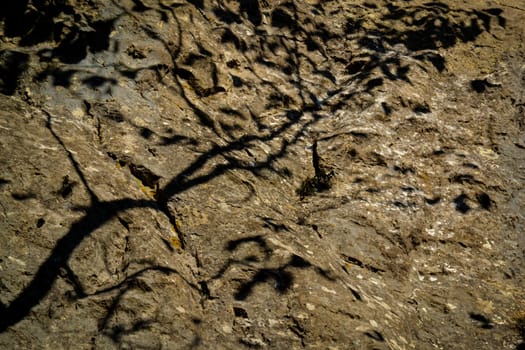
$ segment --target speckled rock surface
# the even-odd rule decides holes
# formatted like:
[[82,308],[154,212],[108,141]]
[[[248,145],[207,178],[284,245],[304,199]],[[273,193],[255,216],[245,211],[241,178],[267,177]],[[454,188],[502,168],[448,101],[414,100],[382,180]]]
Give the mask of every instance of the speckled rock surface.
[[525,348],[525,191],[525,50],[523,1],[352,1],[64,0],[0,6],[0,327],[0,348],[107,349],[186,349],[281,348],[300,349],[521,349]]

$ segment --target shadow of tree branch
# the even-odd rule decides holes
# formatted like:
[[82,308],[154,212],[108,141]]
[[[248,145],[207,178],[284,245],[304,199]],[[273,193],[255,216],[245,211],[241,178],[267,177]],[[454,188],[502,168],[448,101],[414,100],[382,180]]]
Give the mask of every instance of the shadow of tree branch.
[[[237,13],[220,2],[193,0],[168,6],[161,2],[155,8],[151,0],[147,6],[136,0],[132,9],[126,9],[115,1],[111,2],[121,13],[105,21],[97,21],[64,1],[47,2],[24,0],[12,7],[5,3],[0,6],[0,17],[4,22],[4,35],[18,40],[21,48],[48,42],[54,49],[38,51],[41,61],[57,60],[61,65],[45,67],[37,76],[41,79],[52,76],[54,85],[68,87],[80,68],[73,65],[87,57],[108,50],[114,23],[125,16],[133,16],[139,24],[142,14],[154,11],[162,20],[176,22],[178,44],[170,43],[143,24],[139,29],[169,52],[171,60],[169,69],[174,82],[173,92],[179,94],[196,117],[200,126],[209,131],[221,142],[206,150],[166,183],[152,200],[135,200],[128,198],[102,202],[91,188],[78,162],[53,129],[51,114],[45,111],[48,130],[63,149],[90,197],[90,203],[81,219],[72,224],[67,233],[58,240],[48,256],[41,264],[29,284],[7,305],[1,305],[0,333],[19,322],[49,293],[59,274],[81,242],[120,213],[137,208],[148,208],[164,213],[174,223],[167,204],[174,196],[234,170],[247,171],[257,175],[263,170],[275,171],[274,163],[285,156],[289,148],[316,123],[347,104],[349,100],[360,94],[372,93],[387,80],[410,82],[408,73],[413,65],[404,65],[399,57],[408,57],[415,64],[430,63],[439,71],[446,69],[446,61],[435,49],[449,48],[460,42],[474,41],[482,32],[490,33],[494,22],[505,28],[505,20],[500,9],[493,8],[480,11],[454,9],[438,1],[432,1],[420,6],[407,5],[388,5],[383,15],[372,20],[375,30],[366,29],[362,24],[368,19],[348,13],[344,41],[360,48],[360,53],[328,52],[318,43],[342,36],[332,32],[319,20],[300,12],[294,1],[278,4],[268,11],[270,26],[282,32],[270,34],[263,27],[262,6],[256,1],[240,1]],[[189,97],[191,93],[204,98],[181,82],[192,78],[183,70],[179,61],[183,48],[182,35],[192,36],[192,28],[184,27],[177,15],[183,7],[195,9],[208,23],[212,13],[223,31],[222,44],[233,46],[239,55],[245,59],[255,80],[254,85],[264,84],[274,93],[262,97],[270,108],[278,108],[282,122],[274,127],[263,124],[248,107],[257,131],[237,137],[225,132],[226,126]],[[245,299],[257,284],[271,280],[275,282],[277,291],[286,292],[294,281],[290,268],[311,268],[312,264],[297,256],[293,257],[277,269],[259,268],[251,279],[242,284],[234,295],[238,299]],[[25,63],[28,57],[11,50],[1,50],[0,59],[16,70],[0,88],[0,92],[11,96],[17,90],[20,75],[29,67],[12,58],[21,57]],[[83,86],[93,89],[103,84],[116,85],[122,79],[134,78],[140,70],[157,69],[155,65],[134,69],[122,65],[116,66],[117,78],[111,78],[91,73],[82,80]],[[281,143],[262,160],[249,163],[235,156],[235,151],[248,150],[258,143],[267,143],[278,139]],[[95,293],[98,294],[118,290],[124,293],[131,281],[146,272],[177,273],[173,268],[159,266],[146,268],[127,277],[124,281]],[[257,63],[275,72],[298,97],[298,101],[287,95],[280,85],[258,74],[254,68]],[[248,43],[236,34],[233,23],[244,23],[257,33]],[[338,80],[331,71],[343,64],[346,76]],[[315,10],[326,19],[324,4],[315,5]],[[148,320],[125,332],[148,326]],[[238,261],[230,260],[219,274]],[[322,62],[311,57],[316,51],[322,58]],[[113,336],[116,340],[125,331],[117,330]],[[214,88],[218,88],[216,73],[212,78]],[[317,81],[309,82],[305,74],[311,74]],[[328,278],[320,268],[314,267],[315,271]],[[212,161],[220,163],[204,171]],[[66,20],[53,22],[59,16],[65,16]],[[201,289],[193,283],[186,281],[194,289]],[[102,324],[105,328],[111,309]],[[83,21],[74,21],[75,15]],[[112,308],[119,306],[117,299]],[[207,51],[200,45],[200,51]]]

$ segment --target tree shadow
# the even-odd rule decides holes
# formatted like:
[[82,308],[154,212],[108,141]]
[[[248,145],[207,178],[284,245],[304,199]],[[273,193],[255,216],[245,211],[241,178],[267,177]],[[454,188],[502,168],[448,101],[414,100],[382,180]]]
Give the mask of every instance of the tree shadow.
[[469,315],[472,320],[477,322],[478,324],[479,322],[479,327],[485,329],[490,329],[494,328],[494,325],[492,321],[488,318],[482,314],[478,313],[471,312]]
[[82,294],[76,293],[79,299],[89,298],[94,296],[107,295],[111,295],[111,301],[106,308],[104,317],[101,318],[98,323],[98,331],[107,336],[115,343],[120,343],[123,337],[127,335],[150,327],[154,324],[158,322],[157,317],[134,320],[131,325],[126,325],[122,323],[112,324],[121,303],[126,294],[133,290],[138,290],[146,295],[154,290],[145,282],[141,280],[141,275],[158,273],[165,275],[177,274],[190,287],[198,291],[199,287],[187,280],[176,270],[172,268],[145,262],[150,265],[131,274],[122,281],[116,284],[89,294],[84,293]]
[[[197,119],[200,127],[212,134],[215,143],[156,191],[154,198],[141,200],[126,198],[110,201],[101,201],[92,190],[75,157],[53,129],[53,116],[47,111],[47,128],[64,151],[90,198],[90,204],[82,209],[83,215],[54,246],[46,260],[42,262],[29,284],[7,305],[0,305],[0,332],[20,322],[49,292],[60,273],[82,241],[118,215],[130,209],[149,208],[165,214],[173,226],[178,227],[168,204],[174,196],[218,177],[231,170],[246,171],[258,177],[264,169],[284,176],[275,165],[311,126],[347,105],[356,96],[375,93],[387,80],[410,83],[410,70],[415,66],[426,69],[426,62],[440,72],[446,70],[446,60],[435,50],[449,48],[460,42],[471,42],[483,33],[491,33],[493,22],[504,28],[505,20],[500,9],[492,8],[481,11],[453,9],[437,1],[418,6],[407,4],[403,6],[388,5],[383,15],[371,20],[353,13],[348,13],[344,35],[330,28],[322,21],[331,15],[322,3],[310,9],[320,17],[307,15],[292,1],[270,7],[269,2],[237,1],[237,10],[221,1],[194,0],[170,5],[149,1],[147,6],[139,0],[134,0],[132,9],[127,9],[112,0],[116,15],[110,19],[98,20],[79,7],[60,1],[25,0],[0,4],[0,14],[5,36],[16,41],[20,50],[4,50],[0,52],[0,94],[13,95],[20,88],[21,76],[29,72],[30,56],[44,67],[34,75],[40,82],[50,77],[54,86],[70,87],[75,77],[81,77],[80,82],[86,89],[109,88],[126,79],[133,79],[142,71],[154,71],[160,84],[164,84],[181,97]],[[182,58],[184,35],[193,37],[192,26],[184,25],[179,15],[185,9],[209,22],[213,15],[222,46],[232,48],[247,65],[246,69],[253,77],[253,82],[247,82],[233,72],[241,64],[233,59],[226,63],[235,89],[251,84],[258,93],[258,85],[270,89],[272,93],[259,94],[268,109],[279,111],[280,123],[276,125],[265,124],[248,106],[249,114],[227,108],[212,116],[206,110],[206,98],[226,92],[218,81],[217,64],[212,62],[209,74],[211,85],[204,86],[195,75],[196,66],[201,60],[219,56],[197,43],[197,52]],[[140,68],[131,68],[122,63],[113,65],[115,76],[107,77],[77,64],[90,55],[110,52],[112,31],[119,20],[126,17],[139,18],[149,13],[155,13],[162,21],[170,23],[178,39],[176,43],[164,39],[146,25],[139,23],[137,30],[162,47],[171,55],[169,64],[154,63]],[[239,286],[234,296],[240,300],[247,299],[257,284],[273,282],[278,293],[286,293],[293,283],[293,269],[312,269],[330,280],[329,273],[294,254],[289,260],[276,268],[256,267],[253,276]],[[263,159],[248,162],[238,155],[237,151],[251,152],[257,143],[266,143],[280,139],[280,144]],[[255,242],[264,252],[264,261],[272,260],[272,252],[262,235],[229,242],[227,250],[231,252],[250,242]],[[343,37],[344,45],[358,47],[357,52],[328,50],[322,43]],[[143,320],[129,328],[111,330],[111,337],[118,340],[125,334],[149,326],[151,320]],[[195,145],[198,140],[174,133],[171,137],[162,139],[161,144]],[[237,137],[235,131],[241,127],[231,122],[232,116],[250,121],[257,129]],[[120,291],[108,315],[118,306],[118,301],[131,284],[129,280],[108,288]],[[282,84],[262,76],[254,65],[262,65],[282,78]],[[229,260],[214,278],[219,278],[233,264],[252,264],[253,259],[247,257],[241,261]],[[243,38],[235,24],[241,23],[252,28],[255,34],[249,39]],[[339,80],[332,72],[339,67],[344,67],[345,76]],[[137,126],[135,131],[146,139],[153,134]],[[276,230],[284,229],[268,219],[265,224]],[[79,297],[86,297],[79,282],[76,289]],[[153,267],[157,272],[172,273],[164,267]],[[205,283],[198,286],[190,284],[205,294]],[[373,22],[375,29],[364,26],[365,21]],[[168,74],[173,84],[166,83],[164,74]],[[269,17],[269,25],[273,30],[264,24],[264,17]],[[41,50],[43,42],[49,47]]]
[[234,294],[235,300],[245,300],[253,293],[253,289],[259,284],[268,283],[272,284],[276,292],[280,294],[284,294],[289,291],[293,284],[294,278],[293,269],[311,269],[329,281],[334,281],[335,279],[329,272],[313,264],[296,254],[292,254],[288,261],[282,263],[277,267],[269,268],[263,266],[272,262],[273,258],[273,250],[266,240],[263,235],[256,235],[228,241],[225,248],[231,254],[245,246],[255,244],[257,248],[262,254],[262,259],[258,258],[258,254],[249,254],[244,258],[240,260],[236,259],[228,259],[226,262],[210,280],[221,278],[231,267],[236,266],[244,267],[251,272],[252,277],[240,284]]

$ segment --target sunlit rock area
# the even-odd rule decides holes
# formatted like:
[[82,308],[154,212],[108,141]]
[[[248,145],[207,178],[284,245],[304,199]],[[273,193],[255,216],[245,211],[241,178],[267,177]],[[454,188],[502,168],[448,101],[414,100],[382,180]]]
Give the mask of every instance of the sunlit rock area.
[[521,0],[432,1],[246,0],[20,0],[0,3],[0,349],[13,349],[525,349],[525,3]]

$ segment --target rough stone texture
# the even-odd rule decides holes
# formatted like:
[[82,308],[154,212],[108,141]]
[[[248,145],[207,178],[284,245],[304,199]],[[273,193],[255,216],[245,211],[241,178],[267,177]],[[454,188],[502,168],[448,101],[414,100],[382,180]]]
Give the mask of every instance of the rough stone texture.
[[297,348],[328,349],[523,349],[525,345],[525,217],[525,50],[523,1],[352,1],[64,0],[0,5],[1,34],[0,49],[0,348],[101,349]]

